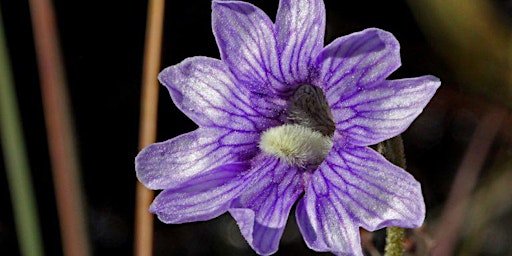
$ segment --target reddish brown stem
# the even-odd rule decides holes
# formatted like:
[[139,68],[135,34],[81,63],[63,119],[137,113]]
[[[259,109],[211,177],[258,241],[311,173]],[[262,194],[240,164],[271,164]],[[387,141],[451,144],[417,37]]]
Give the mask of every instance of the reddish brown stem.
[[54,182],[64,255],[89,255],[89,245],[84,212],[84,206],[82,197],[79,167],[74,132],[72,123],[64,69],[60,52],[54,12],[50,0],[30,0],[30,6],[39,71],[44,111]]

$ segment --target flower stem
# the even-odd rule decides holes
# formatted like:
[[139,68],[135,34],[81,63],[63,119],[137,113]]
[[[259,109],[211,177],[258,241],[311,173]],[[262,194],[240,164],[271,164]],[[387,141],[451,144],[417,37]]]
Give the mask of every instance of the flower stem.
[[64,255],[90,256],[90,247],[87,227],[86,208],[83,197],[79,159],[75,138],[76,139],[66,82],[65,71],[59,44],[56,18],[54,9],[51,0],[30,0],[29,4],[34,35],[34,39],[38,63],[42,98],[50,158],[51,162],[61,234]]
[[25,145],[16,98],[7,48],[5,40],[4,29],[0,11],[0,121],[0,139],[4,156],[8,181],[13,209],[17,235],[20,248],[20,254],[26,256],[36,256],[43,255],[43,249],[42,242],[37,215],[37,209],[33,189]]
[[404,252],[404,248],[403,243],[405,235],[405,231],[403,228],[395,227],[389,227],[385,230],[387,234],[386,239],[385,256],[402,256]]
[[392,163],[404,169],[406,169],[406,163],[404,150],[403,141],[400,135],[380,143],[377,146],[377,151],[380,153],[388,160]]
[[[143,75],[139,139],[139,145],[140,149],[154,142],[156,137],[156,133],[158,92],[158,84],[157,77],[160,66],[161,45],[163,29],[164,11],[164,0],[150,0],[148,4],[148,12],[146,28],[145,55],[144,53]],[[148,212],[150,204],[154,197],[153,191],[147,189],[139,182],[137,182],[136,189],[135,229],[134,256],[147,256],[152,255],[153,245],[153,215]]]
[[[403,141],[400,135],[395,137],[381,143],[377,147],[377,151],[383,155],[387,159],[394,164],[404,169],[406,168],[406,163],[404,151]],[[399,256],[403,255],[404,251],[404,243],[405,231],[403,228],[395,227],[388,227],[386,231],[387,231],[385,251],[385,256]]]

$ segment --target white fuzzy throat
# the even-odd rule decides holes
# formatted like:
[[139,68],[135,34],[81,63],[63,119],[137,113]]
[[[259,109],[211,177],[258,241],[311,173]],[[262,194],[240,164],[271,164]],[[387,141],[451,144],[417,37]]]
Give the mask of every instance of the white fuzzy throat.
[[311,165],[318,166],[325,158],[332,147],[333,143],[331,137],[322,135],[323,134],[303,125],[295,124],[283,124],[285,125],[270,128],[264,132],[262,134],[259,145],[260,149],[267,154],[273,155],[285,161],[290,165],[305,167]]

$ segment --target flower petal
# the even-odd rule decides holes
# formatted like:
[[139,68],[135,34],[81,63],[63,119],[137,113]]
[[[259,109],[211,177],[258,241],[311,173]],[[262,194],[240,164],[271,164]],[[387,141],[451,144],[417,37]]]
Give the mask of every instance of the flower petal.
[[158,218],[163,222],[177,224],[181,223],[208,220],[216,217],[227,211],[230,204],[231,200],[238,196],[242,191],[254,181],[252,174],[244,173],[251,165],[247,163],[232,163],[217,167],[194,177],[190,180],[173,189],[165,190],[158,195],[150,207],[150,211],[158,215]]
[[261,174],[260,179],[252,187],[248,187],[233,203],[229,211],[238,223],[242,234],[254,250],[261,255],[268,255],[276,252],[291,208],[300,194],[303,192],[302,175],[296,167],[292,167],[277,158],[268,156],[260,156],[256,160],[252,171]]
[[248,86],[257,93],[266,94],[272,93],[272,89],[280,91],[285,89],[285,85],[278,81],[282,81],[282,76],[279,70],[279,64],[274,33],[274,25],[267,15],[261,10],[253,5],[248,3],[235,1],[213,1],[212,6],[212,22],[213,30],[221,55],[222,60],[226,62],[236,78],[239,82]]
[[280,112],[281,107],[266,101],[252,93],[246,88],[236,84],[235,80],[228,68],[222,61],[205,57],[191,57],[176,65],[167,68],[160,73],[159,80],[167,87],[174,102],[179,109],[201,127],[220,127],[244,131],[262,131],[275,124]]
[[349,94],[374,83],[382,81],[395,70],[400,66],[399,44],[395,37],[390,33],[379,29],[372,28],[338,38],[324,48],[318,56],[316,60],[318,70],[320,74],[317,86],[323,88],[329,103],[337,102],[340,96]]
[[211,169],[227,163],[242,161],[249,159],[257,152],[257,141],[260,136],[256,133],[243,133],[227,130],[211,128],[200,128],[192,132],[185,134],[164,142],[152,144],[142,150],[137,156],[135,161],[137,178],[147,187],[154,190],[159,189],[167,189],[179,185],[197,174]]
[[388,226],[397,226],[407,228],[419,227],[423,223],[425,216],[425,207],[420,184],[414,177],[402,169],[392,164],[381,155],[369,148],[350,145],[343,146],[335,146],[324,162],[314,175],[319,177],[313,180],[322,180],[329,189],[329,196],[338,201],[346,210],[353,220],[364,228],[371,231]]
[[304,198],[299,201],[296,210],[296,220],[302,235],[308,247],[316,251],[325,252],[330,252],[337,255],[363,256],[360,239],[359,229],[350,216],[336,199],[332,198],[328,195],[317,192],[314,184],[310,184],[307,189]]
[[341,95],[337,96],[338,100],[334,102],[329,102],[334,119],[337,131],[345,136],[349,138],[350,143],[358,145],[372,145],[393,137],[405,131],[428,103],[440,85],[439,79],[432,76],[421,77],[397,80],[384,81],[350,95]]
[[278,249],[279,243],[283,233],[285,227],[276,228],[272,228],[264,226],[254,221],[255,217],[255,212],[245,209],[236,208],[228,210],[236,221],[238,225],[243,236],[256,253],[260,255],[270,255],[275,253]]
[[285,81],[290,84],[296,84],[309,82],[311,69],[314,65],[314,59],[323,48],[325,27],[325,8],[323,0],[281,0],[277,14],[276,21],[276,27],[278,51],[281,57],[280,62],[281,69],[284,74]]
[[398,167],[393,165],[376,152],[369,148],[350,145],[341,146],[336,144],[325,160],[313,174],[304,196],[297,206],[296,216],[299,227],[308,246],[316,251],[330,251],[339,255],[362,255],[358,226],[371,231],[387,226],[398,226],[408,228],[419,227],[425,218],[425,207],[420,185],[411,175]]

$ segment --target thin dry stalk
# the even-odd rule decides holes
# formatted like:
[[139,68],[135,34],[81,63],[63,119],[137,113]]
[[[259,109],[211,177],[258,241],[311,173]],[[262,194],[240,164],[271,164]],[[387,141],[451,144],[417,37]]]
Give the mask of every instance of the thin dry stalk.
[[[158,85],[157,76],[160,69],[160,60],[164,13],[164,0],[149,0],[146,30],[145,55],[144,59],[141,107],[139,143],[140,149],[154,142],[156,138],[157,110],[158,96]],[[153,216],[148,211],[149,206],[154,196],[153,191],[147,189],[139,182],[137,182],[136,191],[135,232],[135,236],[134,255],[141,256],[147,256],[152,255],[153,242]]]
[[48,140],[56,197],[64,254],[76,256],[89,255],[89,244],[86,225],[79,172],[78,156],[76,150],[74,131],[71,119],[70,106],[68,100],[65,75],[59,45],[54,12],[50,0],[29,0],[40,77],[44,111]]

